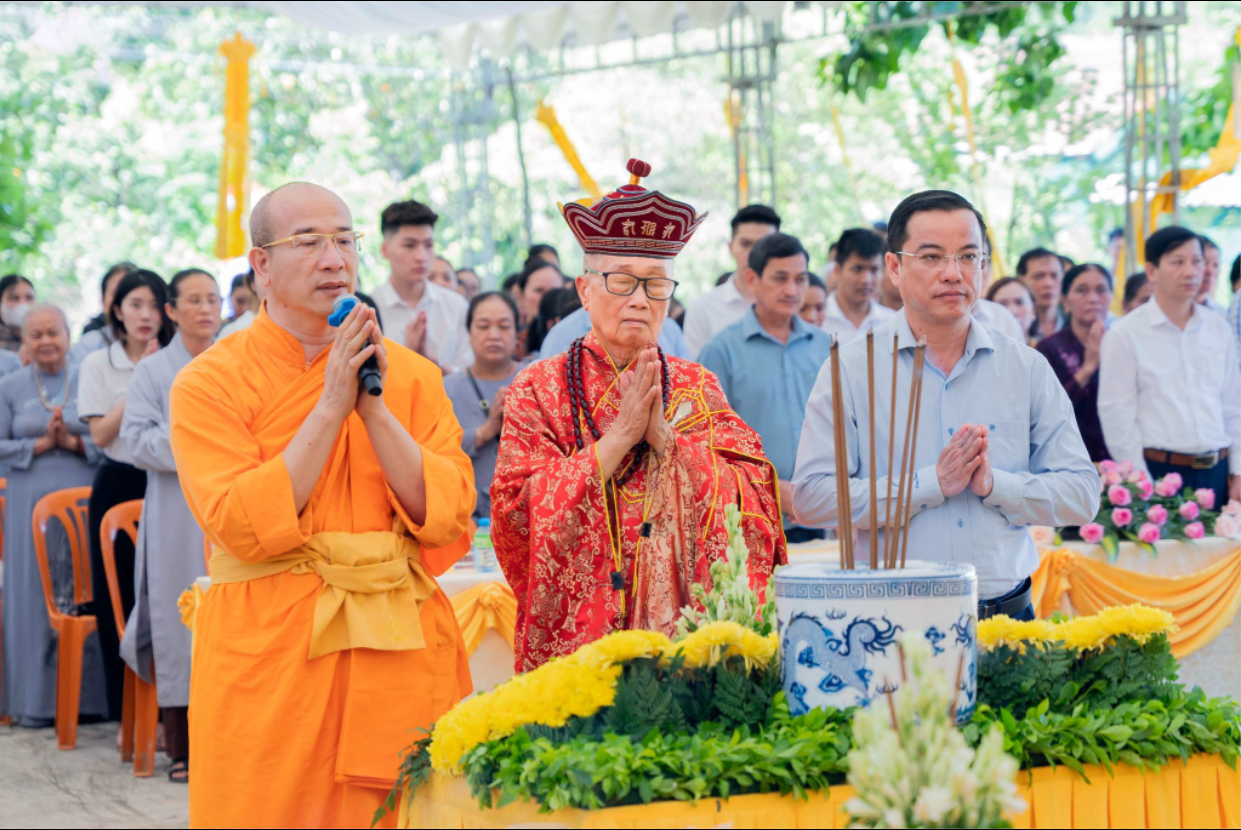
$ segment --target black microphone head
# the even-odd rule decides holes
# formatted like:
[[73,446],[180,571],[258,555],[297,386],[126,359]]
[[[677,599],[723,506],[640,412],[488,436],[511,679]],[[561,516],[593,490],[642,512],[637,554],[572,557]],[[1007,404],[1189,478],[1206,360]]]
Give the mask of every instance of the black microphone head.
[[329,325],[337,328],[360,301],[354,294],[346,293],[336,297],[333,303],[332,310],[328,318]]

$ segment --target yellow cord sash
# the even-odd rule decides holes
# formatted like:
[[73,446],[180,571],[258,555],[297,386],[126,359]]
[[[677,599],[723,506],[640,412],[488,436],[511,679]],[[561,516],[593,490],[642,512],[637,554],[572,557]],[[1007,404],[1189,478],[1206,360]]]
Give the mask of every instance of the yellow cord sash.
[[313,535],[302,547],[253,564],[237,559],[218,547],[214,549],[209,564],[212,585],[242,582],[288,572],[296,574],[314,573],[324,580],[315,605],[308,659],[347,649],[366,648],[391,651],[423,649],[425,644],[420,617],[421,605],[435,594],[438,585],[422,568],[419,545],[413,538],[393,532],[324,532]]

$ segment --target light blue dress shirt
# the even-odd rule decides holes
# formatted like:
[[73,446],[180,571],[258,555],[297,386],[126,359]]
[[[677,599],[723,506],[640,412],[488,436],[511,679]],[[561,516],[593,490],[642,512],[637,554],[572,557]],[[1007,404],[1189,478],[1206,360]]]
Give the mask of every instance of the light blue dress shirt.
[[[1002,596],[1018,586],[1039,564],[1038,553],[1027,530],[1030,525],[1059,526],[1091,522],[1099,507],[1100,481],[1078,431],[1071,403],[1042,354],[1005,337],[993,337],[983,325],[971,321],[965,353],[947,376],[928,359],[925,366],[914,470],[908,559],[972,563],[977,569],[980,600]],[[877,544],[882,545],[888,470],[901,464],[915,340],[903,311],[876,329],[876,471],[879,491]],[[801,523],[817,527],[836,526],[837,514],[830,360],[820,373],[808,405],[793,482],[795,510]],[[868,557],[871,536],[867,356],[864,338],[840,349],[853,525],[859,532],[858,562]],[[992,494],[984,500],[968,490],[947,499],[941,490],[936,467],[941,452],[961,425],[985,425],[990,431],[989,454],[994,480]],[[895,462],[888,461],[893,335],[899,336]],[[899,469],[894,477],[893,502],[897,497]]]
[[[579,308],[558,322],[548,333],[539,351],[539,358],[544,359],[567,351],[574,340],[588,333],[592,329],[589,314],[584,308]],[[673,319],[665,318],[658,339],[658,344],[667,355],[689,360],[694,359],[685,342],[681,328]]]
[[795,315],[793,319],[793,329],[787,343],[783,343],[764,330],[752,307],[740,320],[723,329],[699,353],[698,362],[715,374],[730,405],[744,421],[760,435],[765,453],[782,481],[792,479],[807,404],[820,370],[828,358],[831,339],[823,330],[808,325]]

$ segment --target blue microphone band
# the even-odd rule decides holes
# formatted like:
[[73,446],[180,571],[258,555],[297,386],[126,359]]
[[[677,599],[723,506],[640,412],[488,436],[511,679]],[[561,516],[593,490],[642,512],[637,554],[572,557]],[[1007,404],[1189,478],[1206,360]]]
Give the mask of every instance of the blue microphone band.
[[344,320],[359,302],[358,298],[352,294],[345,294],[337,297],[333,304],[332,312],[328,318],[328,324],[333,327],[339,327]]

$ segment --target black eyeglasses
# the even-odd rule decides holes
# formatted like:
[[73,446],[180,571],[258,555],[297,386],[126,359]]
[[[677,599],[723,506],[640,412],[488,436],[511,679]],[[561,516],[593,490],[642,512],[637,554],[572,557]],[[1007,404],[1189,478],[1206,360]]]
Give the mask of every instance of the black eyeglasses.
[[666,301],[673,298],[678,282],[672,279],[663,277],[643,278],[622,272],[603,272],[592,269],[586,268],[586,272],[602,276],[605,281],[605,289],[610,293],[620,296],[631,296],[640,284],[649,300]]

